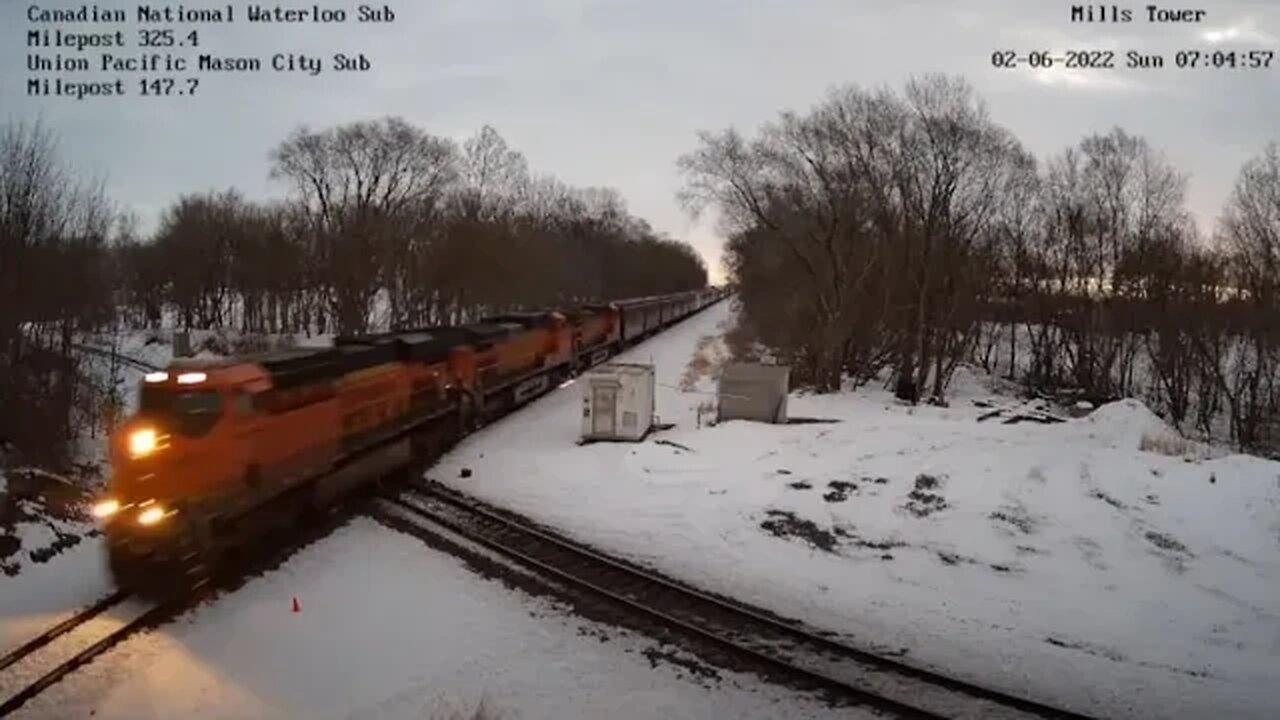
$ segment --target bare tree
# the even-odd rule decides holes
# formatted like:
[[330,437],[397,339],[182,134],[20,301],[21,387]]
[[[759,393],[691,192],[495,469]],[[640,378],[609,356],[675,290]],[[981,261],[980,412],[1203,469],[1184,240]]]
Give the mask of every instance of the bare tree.
[[26,455],[26,462],[56,464],[66,459],[65,440],[72,438],[74,414],[82,382],[71,345],[76,333],[94,329],[111,319],[112,288],[107,244],[116,215],[100,183],[84,183],[59,161],[55,137],[41,125],[11,124],[0,131],[0,407],[22,407],[25,412],[0,415],[0,439],[12,442]]
[[1280,348],[1280,335],[1276,322],[1280,315],[1280,145],[1272,143],[1261,154],[1243,167],[1222,219],[1221,230],[1222,245],[1232,260],[1232,282],[1241,295],[1241,336],[1228,375],[1219,379],[1230,406],[1232,434],[1244,447],[1274,449],[1280,448]]
[[865,379],[891,354],[897,367],[900,397],[915,399],[931,377],[933,394],[940,396],[953,369],[975,338],[977,277],[974,268],[992,253],[978,246],[994,222],[1001,183],[1009,182],[1014,164],[1025,155],[1010,135],[993,124],[967,84],[955,78],[931,76],[910,83],[903,98],[886,91],[872,94],[855,87],[840,88],[805,117],[786,112],[750,143],[734,130],[700,136],[701,148],[679,160],[688,181],[681,197],[694,212],[715,205],[731,238],[731,264],[743,289],[744,308],[760,328],[786,326],[754,316],[771,312],[753,299],[746,277],[792,295],[793,328],[810,336],[795,350],[813,370],[815,386],[822,390],[836,389],[845,370]]
[[433,202],[456,177],[456,146],[451,142],[428,134],[395,117],[374,122],[357,122],[317,133],[301,127],[272,152],[272,176],[291,179],[317,246],[325,281],[330,290],[330,307],[342,332],[362,331],[367,325],[371,301],[378,290],[389,248],[403,247],[413,229],[412,213]]
[[527,162],[522,154],[509,148],[506,142],[494,128],[485,124],[476,134],[463,143],[460,164],[460,187],[455,197],[460,215],[471,220],[488,220],[505,217],[513,210],[524,194],[529,183]]

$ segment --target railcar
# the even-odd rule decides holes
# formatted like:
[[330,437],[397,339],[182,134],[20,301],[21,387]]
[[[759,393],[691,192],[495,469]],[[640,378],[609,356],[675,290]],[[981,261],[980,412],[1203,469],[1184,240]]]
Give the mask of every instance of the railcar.
[[622,321],[622,338],[624,343],[631,344],[638,342],[654,334],[663,326],[662,319],[662,297],[647,297],[616,302],[621,311]]
[[432,459],[463,435],[550,390],[559,382],[703,308],[718,296],[695,291],[552,311],[501,314],[460,326],[435,326],[336,338],[332,346],[211,360],[174,360],[165,371],[148,374],[141,385],[138,409],[111,437],[108,493],[93,508],[104,530],[110,570],[120,586],[141,589],[167,584],[177,574],[209,571],[280,526],[287,526],[396,471]]
[[573,362],[575,372],[602,363],[619,349],[621,344],[621,316],[617,304],[592,304],[580,306],[566,310],[565,314],[573,333]]

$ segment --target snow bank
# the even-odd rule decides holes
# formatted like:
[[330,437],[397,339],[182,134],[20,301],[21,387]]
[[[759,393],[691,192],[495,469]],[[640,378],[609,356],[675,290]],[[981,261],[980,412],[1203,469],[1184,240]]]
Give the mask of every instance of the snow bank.
[[9,581],[34,566],[45,563],[90,537],[95,530],[88,517],[86,494],[73,480],[38,468],[10,468],[0,475],[0,584]]
[[1185,438],[1177,431],[1140,401],[1133,399],[1126,399],[1102,405],[1086,417],[1093,430],[1094,437],[1116,448],[1160,453],[1171,456],[1207,459],[1217,454],[1210,446]]
[[738,421],[698,428],[697,411],[715,383],[707,374],[682,393],[681,381],[702,350],[733,321],[724,303],[623,356],[622,361],[658,363],[658,414],[678,427],[640,444],[574,446],[580,389],[567,387],[462,443],[428,474],[454,486],[563,529],[574,536],[699,585],[845,635],[851,644],[905,656],[905,661],[1077,710],[1107,717],[1270,717],[1280,700],[1280,623],[1280,553],[1280,464],[1238,454],[1205,459],[1160,447],[1176,434],[1138,402],[1107,404],[1085,418],[1050,424],[977,419],[993,407],[1019,404],[987,389],[979,373],[961,373],[948,408],[903,406],[876,385],[839,395],[791,397],[789,415],[834,421],[776,426]]
[[28,568],[48,561],[91,537],[94,528],[91,523],[61,515],[61,509],[53,511],[43,502],[25,499],[17,500],[0,493],[0,578],[17,576]]

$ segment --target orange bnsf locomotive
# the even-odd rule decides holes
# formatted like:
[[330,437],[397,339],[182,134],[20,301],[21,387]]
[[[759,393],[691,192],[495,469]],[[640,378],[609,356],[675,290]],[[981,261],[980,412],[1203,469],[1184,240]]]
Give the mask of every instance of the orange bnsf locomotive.
[[136,412],[111,437],[108,493],[93,508],[104,529],[111,572],[121,587],[138,587],[152,578],[209,570],[273,529],[293,523],[308,512],[325,510],[341,497],[395,471],[430,460],[473,429],[548,391],[564,380],[724,297],[723,290],[709,289],[552,311],[499,315],[469,325],[432,327],[335,339],[334,346],[213,360],[175,360],[166,370],[145,376]]

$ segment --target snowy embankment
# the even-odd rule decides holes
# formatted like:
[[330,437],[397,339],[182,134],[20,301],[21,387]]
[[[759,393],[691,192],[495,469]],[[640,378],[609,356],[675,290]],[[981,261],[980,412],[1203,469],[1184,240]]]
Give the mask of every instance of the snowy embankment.
[[152,718],[286,718],[404,720],[469,720],[467,712],[483,700],[495,717],[541,720],[603,718],[860,718],[868,715],[853,710],[834,713],[807,696],[761,685],[754,677],[721,671],[715,679],[702,676],[706,669],[682,652],[636,635],[576,618],[554,603],[506,588],[501,581],[479,577],[457,560],[369,520],[360,519],[297,554],[281,567],[151,633],[129,639],[34,699],[12,716],[16,719],[92,717],[102,720],[148,720]]
[[776,426],[735,421],[699,429],[697,408],[709,401],[716,362],[724,356],[718,337],[733,323],[729,303],[723,303],[618,359],[657,364],[657,414],[678,426],[638,444],[577,445],[582,389],[572,384],[462,443],[428,475],[690,582],[842,634],[854,645],[903,656],[905,662],[1103,717],[1273,717],[1280,701],[1280,501],[1280,463],[1208,450],[1181,440],[1138,401],[1112,403],[1083,418],[1056,424],[1003,421],[1010,413],[980,421],[991,405],[1018,404],[984,389],[980,377],[960,375],[948,408],[904,407],[876,387],[834,396],[791,398],[789,414],[837,421]]
[[[105,574],[100,538],[92,533],[92,525],[81,517],[83,499],[78,490],[59,481],[21,472],[11,479],[0,473],[0,656],[107,593],[111,583]],[[44,494],[29,492],[30,486],[39,483],[46,485]]]
[[[16,591],[18,577],[64,554],[98,544],[94,527],[87,517],[88,496],[82,488],[71,479],[34,468],[17,468],[8,470],[8,477],[0,473],[0,589],[0,619],[6,615],[9,602],[22,593]],[[6,634],[0,629],[0,649]]]

